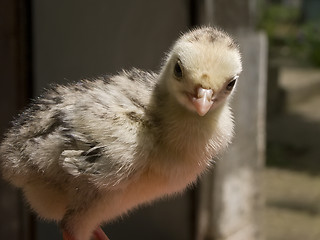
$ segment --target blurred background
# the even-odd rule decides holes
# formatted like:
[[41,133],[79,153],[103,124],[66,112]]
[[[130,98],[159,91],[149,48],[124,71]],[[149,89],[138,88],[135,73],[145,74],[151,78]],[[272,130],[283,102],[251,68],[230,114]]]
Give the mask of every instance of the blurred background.
[[262,10],[258,27],[267,33],[269,42],[268,74],[267,125],[267,157],[265,173],[265,195],[266,199],[265,218],[265,227],[266,239],[320,239],[320,122],[320,1],[314,0],[294,0],[290,1],[272,1],[266,2]]
[[[236,125],[236,137],[228,152],[219,159],[214,169],[201,178],[195,187],[178,196],[159,201],[152,205],[141,208],[104,227],[110,239],[118,240],[122,239],[213,240],[221,239],[230,240],[320,240],[320,64],[320,0],[165,0],[159,1],[137,0],[133,1],[81,0],[0,0],[0,132],[1,136],[10,125],[10,121],[50,84],[57,83],[63,84],[85,78],[90,78],[107,73],[115,74],[123,68],[137,67],[146,70],[159,70],[164,54],[181,33],[193,27],[208,24],[221,27],[231,33],[239,43],[243,58],[244,68],[233,103]],[[42,240],[61,239],[61,234],[56,224],[39,220],[30,212],[19,191],[0,180],[0,239],[21,240]]]

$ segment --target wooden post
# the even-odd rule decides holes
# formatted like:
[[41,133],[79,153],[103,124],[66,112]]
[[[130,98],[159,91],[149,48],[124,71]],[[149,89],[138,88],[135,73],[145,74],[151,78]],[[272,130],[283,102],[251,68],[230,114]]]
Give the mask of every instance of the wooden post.
[[[30,68],[28,32],[29,23],[28,8],[31,1],[17,0],[4,0],[0,2],[0,94],[0,141],[13,116],[17,114],[26,103],[31,94],[30,77]],[[12,188],[8,183],[4,182],[0,175],[0,239],[18,240],[22,239],[26,240],[33,239],[32,232],[30,227],[31,223],[30,215],[26,213],[25,208],[21,200],[21,196],[17,190]]]
[[[232,102],[232,106],[235,117],[235,137],[232,144],[227,151],[217,162],[213,172],[204,177],[200,187],[199,202],[197,240],[263,240],[262,221],[263,201],[262,178],[262,172],[264,164],[265,152],[266,85],[267,55],[267,41],[264,34],[254,32],[251,28],[250,21],[243,21],[239,19],[240,24],[236,24],[236,28],[232,29],[230,23],[223,23],[229,19],[217,18],[218,26],[226,25],[236,38],[240,46],[244,68],[237,85],[236,93]],[[226,6],[222,1],[212,1],[213,13],[219,10],[222,14]],[[247,0],[247,4],[229,5],[226,12],[236,14],[240,11],[237,7],[251,6]],[[215,15],[207,20],[215,25]]]

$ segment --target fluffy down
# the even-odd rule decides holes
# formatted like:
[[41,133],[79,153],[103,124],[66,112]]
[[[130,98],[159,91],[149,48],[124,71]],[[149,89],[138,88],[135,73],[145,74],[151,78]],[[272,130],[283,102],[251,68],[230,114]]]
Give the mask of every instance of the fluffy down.
[[123,214],[140,204],[181,191],[196,180],[199,175],[211,164],[212,159],[230,143],[233,133],[233,122],[229,104],[229,99],[242,68],[238,47],[226,33],[210,27],[205,27],[188,32],[178,39],[167,56],[159,73],[146,72],[136,69],[121,72],[117,75],[101,77],[64,86],[58,85],[47,91],[33,102],[30,107],[17,118],[13,126],[8,132],[0,148],[2,172],[3,177],[14,185],[22,189],[31,207],[42,218],[54,220],[60,223],[64,231],[77,240],[88,240],[100,223],[109,221]]

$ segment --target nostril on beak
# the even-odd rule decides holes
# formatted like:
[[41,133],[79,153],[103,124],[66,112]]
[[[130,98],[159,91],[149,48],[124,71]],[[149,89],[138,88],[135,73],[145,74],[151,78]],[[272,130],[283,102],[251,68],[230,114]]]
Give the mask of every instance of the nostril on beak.
[[210,100],[212,99],[213,91],[212,89],[206,89],[202,87],[197,87],[196,90],[196,97],[198,98],[202,98],[206,97],[209,101]]
[[202,88],[198,88],[197,93],[197,97],[200,98],[204,97],[205,93],[206,93],[205,89]]

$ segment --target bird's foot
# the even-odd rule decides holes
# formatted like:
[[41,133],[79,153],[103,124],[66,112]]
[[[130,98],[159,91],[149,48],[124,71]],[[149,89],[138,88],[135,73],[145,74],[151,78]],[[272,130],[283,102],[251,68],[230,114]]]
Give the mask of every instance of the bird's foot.
[[93,233],[94,238],[91,240],[109,240],[109,239],[106,235],[101,228],[102,227],[98,227],[98,229],[97,227]]
[[[102,227],[99,227],[95,229],[93,233],[93,238],[92,236],[91,240],[109,240],[109,239],[106,235],[101,228]],[[76,238],[71,235],[71,234],[66,231],[63,231],[63,240],[77,240]]]
[[63,231],[63,240],[77,240],[75,238],[66,231]]

